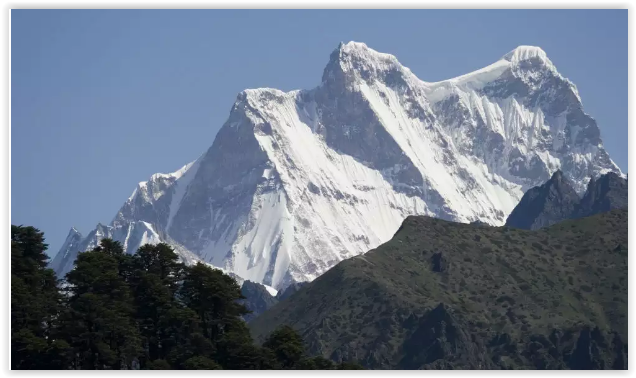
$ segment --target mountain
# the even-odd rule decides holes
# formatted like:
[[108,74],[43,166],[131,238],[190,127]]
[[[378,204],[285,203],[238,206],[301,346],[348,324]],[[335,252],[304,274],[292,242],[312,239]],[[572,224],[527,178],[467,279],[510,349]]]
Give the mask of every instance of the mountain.
[[628,211],[624,208],[589,217],[567,221],[535,231],[463,224],[422,216],[409,216],[390,241],[367,253],[341,262],[292,296],[280,302],[250,323],[250,328],[256,340],[261,340],[282,323],[298,330],[312,352],[337,361],[355,359],[366,367],[376,369],[627,369]]
[[587,190],[580,202],[575,212],[574,217],[583,217],[619,208],[628,208],[628,180],[612,172],[601,176],[597,179],[592,178],[589,183]]
[[284,291],[277,292],[276,290],[270,287],[247,280],[242,283],[241,292],[245,298],[242,302],[251,313],[242,318],[247,322],[249,322],[276,304],[280,301],[289,297],[296,292],[302,287],[308,283],[306,282],[299,282],[290,284]]
[[79,243],[65,245],[51,265],[60,276],[70,269],[76,254],[108,235],[124,243],[127,252],[133,252],[140,243],[162,241],[173,244],[186,260],[201,260],[251,281],[282,289],[295,282],[311,281],[345,258],[356,256],[389,240],[407,215],[426,215],[459,222],[479,221],[495,226],[502,225],[527,189],[542,184],[559,168],[578,193],[583,193],[590,178],[610,171],[622,175],[604,149],[596,121],[585,113],[575,85],[561,75],[540,47],[519,46],[489,66],[453,79],[432,83],[421,81],[392,55],[376,52],[362,43],[352,42],[339,45],[332,53],[322,75],[322,82],[315,89],[286,92],[267,88],[245,90],[239,94],[224,125],[220,129],[208,151],[173,174],[154,174],[148,181],[140,183],[109,225],[100,226]]
[[279,302],[289,297],[298,291],[303,287],[309,283],[307,282],[298,282],[291,284],[283,291],[278,292],[277,296],[276,294],[276,298]]
[[251,313],[242,317],[246,322],[250,321],[277,303],[279,303],[275,292],[270,292],[270,290],[263,285],[246,280],[241,287],[241,294],[246,298],[241,301]]
[[578,196],[570,181],[564,178],[561,171],[557,171],[545,184],[532,188],[525,193],[520,202],[511,213],[506,222],[506,226],[533,230],[541,228],[569,219],[584,217],[619,208],[627,207],[628,197],[627,180],[612,172],[602,175],[597,179],[592,178],[582,199]]
[[509,216],[506,222],[506,226],[533,230],[549,226],[564,220],[571,218],[578,205],[580,198],[570,182],[563,175],[561,171],[557,171],[553,175],[545,184],[530,189],[525,193],[520,202],[514,209]]
[[296,282],[291,284],[283,291],[278,292],[274,289],[261,284],[247,280],[242,283],[241,293],[245,298],[242,302],[251,313],[242,317],[248,323],[272,307],[280,301],[289,297],[303,287],[308,282]]

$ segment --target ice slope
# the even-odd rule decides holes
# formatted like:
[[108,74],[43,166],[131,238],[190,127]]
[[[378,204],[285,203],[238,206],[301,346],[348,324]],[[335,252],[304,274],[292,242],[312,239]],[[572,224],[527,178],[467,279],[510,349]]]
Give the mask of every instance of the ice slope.
[[542,184],[559,168],[581,194],[590,178],[609,171],[620,172],[603,148],[598,125],[584,110],[575,85],[562,76],[540,47],[520,46],[485,68],[451,79],[434,83],[423,82],[393,56],[377,52],[358,42],[340,44],[331,55],[320,85],[314,89],[285,92],[268,88],[245,90],[239,94],[227,120],[206,153],[173,174],[154,174],[149,181],[140,183],[108,227],[101,226],[83,239],[73,231],[51,265],[61,274],[68,270],[78,250],[85,250],[107,235],[123,242],[130,253],[143,242],[170,242],[186,262],[202,261],[230,272],[240,280],[247,279],[280,291],[292,282],[312,280],[341,260],[363,253],[390,239],[407,215],[422,214],[463,222],[480,221],[500,226],[528,188]]

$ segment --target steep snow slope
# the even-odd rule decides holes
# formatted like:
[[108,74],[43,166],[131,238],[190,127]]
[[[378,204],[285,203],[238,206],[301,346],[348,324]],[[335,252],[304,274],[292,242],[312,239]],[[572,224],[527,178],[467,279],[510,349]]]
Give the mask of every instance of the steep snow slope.
[[609,171],[620,172],[604,150],[596,122],[584,112],[576,87],[562,76],[540,48],[521,46],[486,68],[452,79],[435,83],[422,82],[392,55],[379,53],[360,43],[339,44],[324,70],[322,83],[315,89],[283,93],[275,89],[245,90],[239,94],[228,119],[205,154],[175,173],[153,175],[148,182],[141,182],[112,222],[98,235],[95,231],[79,243],[75,234],[51,264],[60,274],[69,269],[78,250],[84,250],[105,234],[122,241],[130,253],[145,241],[166,241],[178,247],[179,253],[190,262],[199,259],[249,280],[280,289],[295,281],[312,280],[338,262],[364,252],[390,239],[407,215],[422,214],[463,222],[480,221],[500,226],[528,188],[544,183],[559,168],[581,194],[590,178]]

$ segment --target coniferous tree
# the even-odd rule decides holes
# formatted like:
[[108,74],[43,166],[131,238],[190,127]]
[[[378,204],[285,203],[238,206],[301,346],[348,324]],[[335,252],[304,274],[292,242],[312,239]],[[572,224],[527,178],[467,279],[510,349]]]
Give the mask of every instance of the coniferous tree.
[[179,292],[179,297],[187,307],[193,310],[200,318],[204,335],[214,343],[218,342],[224,333],[234,330],[240,325],[236,320],[247,313],[246,307],[238,302],[243,297],[239,286],[234,279],[217,269],[213,269],[202,263],[187,268],[183,283]]
[[337,370],[365,370],[365,368],[361,365],[356,362],[340,362],[336,367]]
[[[128,280],[135,299],[136,317],[144,351],[141,361],[141,367],[144,368],[146,363],[158,359],[165,360],[174,345],[173,339],[177,337],[170,328],[174,321],[169,318],[183,306],[176,301],[175,294],[184,271],[184,265],[178,261],[178,257],[171,247],[163,243],[156,245],[145,245],[140,248],[130,261],[130,272],[128,276]],[[190,314],[192,321],[195,314]]]
[[259,369],[263,366],[269,366],[263,359],[258,347],[254,346],[248,329],[241,317],[249,311],[239,302],[243,297],[239,286],[234,279],[217,269],[213,269],[203,264],[199,263],[194,266],[187,268],[183,283],[179,293],[179,299],[199,316],[202,332],[202,336],[211,341],[214,350],[207,357],[213,358],[225,369]]
[[58,330],[58,320],[62,298],[57,287],[57,279],[54,272],[46,268],[48,257],[45,252],[48,246],[44,242],[43,233],[33,227],[11,226],[11,321],[12,369],[64,369],[67,365],[70,351],[67,343],[59,339]]
[[290,327],[282,327],[269,336],[263,347],[255,344],[242,317],[248,312],[241,302],[244,298],[236,281],[221,271],[200,263],[189,268],[184,265],[170,246],[163,244],[142,246],[133,256],[125,254],[120,243],[107,238],[91,251],[80,253],[75,262],[75,268],[66,275],[66,282],[61,290],[53,270],[46,269],[47,259],[43,234],[33,227],[12,227],[12,369],[185,369],[189,370],[240,369],[352,369],[360,366],[346,363],[336,364],[321,357],[306,356],[302,338]]
[[173,369],[171,365],[165,360],[159,359],[156,360],[147,362],[145,369],[148,370],[171,370]]
[[220,370],[223,368],[213,360],[203,356],[196,356],[187,360],[184,364],[184,368],[187,370]]
[[334,369],[341,370],[360,370],[365,368],[355,362],[342,362],[338,364],[334,364],[331,360],[328,360],[321,356],[307,356],[302,338],[291,326],[283,325],[272,332],[268,337],[263,344],[264,349],[270,350],[277,360],[279,365],[283,369],[312,370],[330,370]]
[[242,319],[238,318],[232,321],[232,325],[226,333],[222,336],[217,345],[217,352],[215,355],[216,360],[226,369],[237,370],[257,370],[280,369],[281,365],[276,359],[275,355],[268,350],[264,348],[256,346],[253,341],[246,323]]
[[65,276],[68,285],[68,310],[65,315],[64,330],[75,352],[74,367],[80,369],[129,369],[134,367],[141,349],[139,332],[134,316],[133,296],[125,279],[128,273],[124,268],[129,265],[129,257],[124,254],[121,244],[105,238],[98,247],[91,251],[78,254],[74,269]]
[[296,365],[304,356],[305,350],[302,338],[300,336],[294,329],[289,326],[283,326],[273,331],[263,344],[263,347],[270,349],[274,354],[281,365],[282,369],[293,369]]
[[320,356],[315,357],[309,357],[301,359],[296,365],[296,370],[332,370],[335,368],[335,364],[332,361]]
[[182,308],[174,308],[168,311],[165,319],[161,325],[164,334],[163,349],[166,355],[165,360],[175,369],[183,369],[185,361],[194,356],[199,355],[204,355],[208,356],[213,354],[215,349],[214,345],[208,339],[203,336],[200,325],[200,319],[195,312],[188,308],[184,307]]

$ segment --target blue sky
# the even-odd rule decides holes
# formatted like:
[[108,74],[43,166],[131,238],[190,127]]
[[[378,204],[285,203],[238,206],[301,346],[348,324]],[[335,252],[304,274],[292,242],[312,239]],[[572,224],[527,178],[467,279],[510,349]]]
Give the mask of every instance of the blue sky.
[[271,87],[287,90],[316,87],[332,50],[342,41],[363,41],[373,49],[394,55],[424,81],[439,81],[487,66],[518,45],[536,45],[542,47],[561,73],[577,84],[586,111],[597,120],[607,150],[623,171],[627,172],[627,10],[559,11],[524,10],[504,11],[480,10],[333,11],[229,10],[186,11],[114,10],[11,10],[11,159],[11,224],[33,225],[44,231],[52,254],[56,253],[72,225],[87,234],[98,222],[108,224],[139,181],[146,181],[152,173],[174,171],[204,153],[228,115],[237,93],[246,88]]

